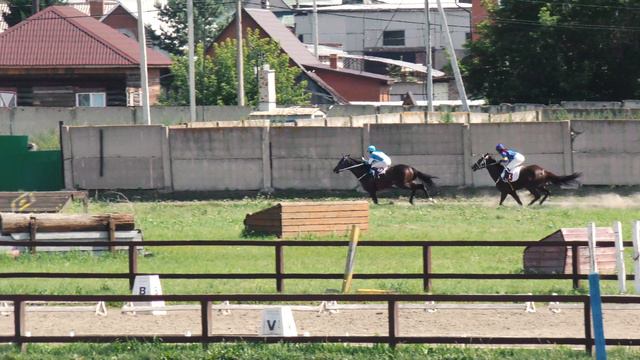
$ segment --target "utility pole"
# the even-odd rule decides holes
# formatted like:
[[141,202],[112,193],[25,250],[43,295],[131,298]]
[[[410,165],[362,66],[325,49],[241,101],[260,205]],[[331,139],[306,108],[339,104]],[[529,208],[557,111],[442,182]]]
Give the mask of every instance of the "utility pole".
[[196,100],[195,83],[194,40],[193,6],[193,0],[187,0],[188,31],[188,50],[189,92],[190,114],[190,122],[196,122]]
[[319,36],[318,31],[318,18],[317,5],[317,1],[313,0],[313,34],[314,56],[318,59],[318,45],[319,39],[318,41]]
[[239,106],[245,106],[244,78],[243,69],[244,69],[243,58],[242,16],[242,0],[237,0],[236,13],[236,29],[237,51],[237,77],[238,81],[237,88],[237,102]]
[[455,53],[453,45],[451,36],[449,30],[447,19],[440,0],[437,0],[437,4],[442,18],[443,25],[443,29],[446,33],[447,41],[447,49],[449,53],[450,57],[451,65],[454,72],[454,76],[456,81],[457,89],[463,106],[463,110],[466,112],[470,111],[467,101],[466,93],[457,61],[457,57]]
[[141,60],[140,65],[141,91],[143,118],[143,123],[149,125],[151,124],[149,103],[149,97],[148,90],[149,86],[148,82],[147,65],[146,41],[143,18],[142,0],[137,0],[138,16],[138,41],[139,43]]
[[433,86],[432,63],[431,43],[430,32],[430,19],[429,0],[425,0],[424,4],[425,28],[424,34],[425,38],[425,63],[427,70],[426,88],[426,92],[425,96],[428,102],[428,112],[433,112]]

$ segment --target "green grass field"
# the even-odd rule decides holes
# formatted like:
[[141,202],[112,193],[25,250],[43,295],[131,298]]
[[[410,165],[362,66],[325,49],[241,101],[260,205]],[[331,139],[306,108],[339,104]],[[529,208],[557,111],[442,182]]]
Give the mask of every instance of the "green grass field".
[[[537,240],[562,227],[583,227],[593,220],[600,226],[610,226],[613,221],[621,221],[626,241],[630,239],[632,221],[640,219],[640,202],[611,208],[603,206],[607,198],[597,194],[589,197],[556,197],[548,206],[525,208],[513,206],[496,208],[497,197],[476,196],[465,198],[441,198],[437,204],[423,202],[411,207],[404,199],[384,199],[382,205],[370,207],[370,230],[361,237],[368,240]],[[275,239],[271,237],[247,236],[243,234],[243,220],[246,214],[266,208],[276,203],[277,199],[253,198],[240,200],[129,202],[92,202],[89,208],[90,213],[131,212],[135,214],[137,227],[143,230],[145,240],[212,240],[235,239]],[[153,273],[273,272],[274,266],[273,248],[254,247],[147,247],[152,255],[139,259],[139,271]],[[479,247],[475,248],[434,248],[432,256],[432,272],[522,273],[522,247],[509,248]],[[0,257],[0,265],[4,271],[125,272],[127,268],[127,253],[94,255],[82,253],[52,254],[23,255],[14,260],[7,256]],[[525,280],[433,280],[433,293],[479,293],[498,294],[507,293],[566,294],[574,292],[570,281]],[[0,285],[1,293],[87,294],[124,294],[128,292],[128,282],[124,280],[19,280],[3,281]],[[387,272],[420,272],[422,268],[421,248],[362,248],[357,252],[355,271],[364,273]],[[317,272],[340,273],[344,271],[346,248],[303,247],[285,249],[286,272]],[[240,280],[163,280],[165,293],[183,294],[275,292],[275,282],[271,280],[244,281]],[[408,293],[421,292],[420,280],[355,280],[352,288],[376,288]],[[340,287],[341,280],[286,280],[286,291],[293,293],[316,293]],[[604,283],[604,293],[617,293],[617,283],[610,281]],[[303,239],[348,239],[346,235],[320,237],[308,236]],[[627,268],[631,270],[631,249],[627,249]],[[611,202],[622,199],[617,195],[607,195]],[[69,212],[79,212],[82,208],[76,204]]]
[[[632,220],[640,220],[640,198],[634,193],[612,193],[605,191],[576,196],[556,196],[543,207],[520,208],[512,205],[497,208],[497,194],[440,197],[437,204],[420,202],[415,206],[408,205],[405,198],[384,198],[380,206],[370,206],[370,230],[362,235],[363,240],[537,240],[562,227],[583,227],[593,220],[600,226],[610,226],[613,221],[622,221],[625,240],[630,240]],[[300,345],[215,345],[206,350],[197,345],[124,344],[114,345],[78,345],[65,346],[32,346],[27,354],[19,354],[11,346],[0,347],[0,358],[15,359],[37,358],[112,359],[410,359],[418,358],[441,359],[586,359],[584,352],[560,348],[551,350],[486,349],[432,346],[401,346],[395,351],[384,346]],[[143,230],[145,240],[273,239],[272,237],[250,236],[243,234],[244,215],[274,205],[279,199],[258,197],[233,200],[175,201],[90,202],[90,213],[129,212],[135,214],[137,227]],[[147,247],[151,255],[139,259],[139,271],[153,273],[272,272],[275,266],[272,248],[219,247],[205,248]],[[432,255],[433,272],[522,273],[522,248],[435,248]],[[0,255],[0,266],[4,272],[23,271],[91,272],[127,272],[127,254],[93,254],[77,253],[22,255],[16,259]],[[570,281],[450,280],[434,280],[434,293],[537,294],[575,294]],[[63,294],[128,294],[127,280],[17,279],[0,282],[0,293]],[[421,249],[361,248],[357,254],[355,272],[420,272],[422,266]],[[244,280],[162,280],[164,294],[275,293],[275,282],[271,280],[248,281]],[[347,248],[286,248],[286,272],[320,272],[343,273]],[[421,282],[410,280],[355,280],[352,288],[387,289],[405,293],[421,292]],[[292,293],[322,293],[329,289],[340,289],[341,280],[287,280],[286,291]],[[636,350],[617,349],[610,353],[610,359],[634,359],[640,357]],[[603,293],[617,294],[617,282],[603,282]],[[304,239],[347,239],[346,235],[320,237],[309,236]],[[82,212],[81,204],[74,204],[67,212]],[[627,269],[631,272],[631,248],[627,252]],[[585,293],[587,288],[581,288],[577,293]],[[288,198],[284,201],[307,200]]]

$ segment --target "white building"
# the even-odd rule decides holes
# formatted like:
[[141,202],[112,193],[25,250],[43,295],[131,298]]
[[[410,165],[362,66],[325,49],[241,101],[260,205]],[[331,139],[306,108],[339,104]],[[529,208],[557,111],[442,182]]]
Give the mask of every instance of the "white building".
[[[376,56],[425,64],[424,15],[424,0],[420,3],[407,1],[382,4],[354,4],[318,7],[318,27],[320,44],[339,47],[350,54]],[[442,5],[446,13],[454,48],[459,58],[464,54],[463,45],[470,36],[470,17],[471,5],[450,0],[442,0]],[[443,22],[437,7],[435,0],[431,0],[429,6],[431,26],[431,45],[433,52],[433,67],[440,70],[449,63],[445,48],[446,36],[443,30]],[[312,14],[310,8],[295,9],[295,33],[301,41],[308,44],[312,44]],[[366,69],[368,71],[381,73],[375,69]]]

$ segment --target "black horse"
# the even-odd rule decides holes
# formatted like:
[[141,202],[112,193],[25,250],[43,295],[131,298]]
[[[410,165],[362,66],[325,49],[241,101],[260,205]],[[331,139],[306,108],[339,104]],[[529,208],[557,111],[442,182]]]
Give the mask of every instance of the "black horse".
[[[502,205],[507,195],[511,195],[516,200],[519,205],[523,205],[516,191],[523,188],[528,190],[535,198],[527,205],[531,205],[540,199],[540,206],[546,200],[550,193],[547,187],[551,184],[557,185],[575,183],[577,178],[581,176],[580,172],[569,175],[561,176],[556,175],[549,171],[544,169],[537,165],[531,165],[522,167],[517,181],[508,183],[501,180],[500,176],[505,167],[499,163],[488,153],[480,158],[477,162],[472,165],[472,170],[475,171],[486,168],[496,185],[496,188],[501,192],[500,205]],[[542,193],[544,195],[541,199]]]
[[[376,193],[381,190],[394,187],[411,190],[410,203],[413,204],[413,200],[417,190],[423,190],[427,198],[432,200],[427,187],[436,187],[432,179],[438,178],[425,174],[410,166],[402,164],[389,167],[385,173],[375,178],[371,174],[369,170],[369,165],[364,161],[351,158],[349,154],[342,157],[333,171],[337,173],[348,170],[352,172],[360,182],[365,191],[369,193],[375,204],[378,204],[378,199]],[[414,182],[420,179],[420,183]]]

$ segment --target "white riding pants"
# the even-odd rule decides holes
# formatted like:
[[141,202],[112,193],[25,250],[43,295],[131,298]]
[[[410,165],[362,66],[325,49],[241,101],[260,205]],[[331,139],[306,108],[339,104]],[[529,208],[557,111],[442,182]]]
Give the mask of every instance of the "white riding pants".
[[509,162],[505,167],[509,172],[513,171],[514,169],[520,165],[525,161],[525,157],[521,154],[518,153],[514,158],[514,159]]

